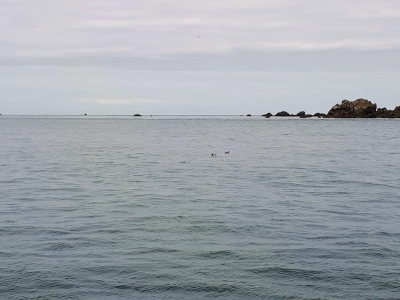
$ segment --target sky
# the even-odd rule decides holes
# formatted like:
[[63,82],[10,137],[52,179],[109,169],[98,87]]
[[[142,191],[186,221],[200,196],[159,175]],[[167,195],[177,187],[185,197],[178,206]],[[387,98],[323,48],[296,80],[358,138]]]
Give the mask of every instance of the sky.
[[34,0],[0,0],[0,114],[78,115],[86,113],[90,115],[103,114],[201,115],[260,114],[285,110],[293,114],[303,109],[308,113],[327,112],[330,107],[344,99],[366,98],[381,107],[392,109],[400,103],[400,0],[217,0],[190,1],[186,0]]

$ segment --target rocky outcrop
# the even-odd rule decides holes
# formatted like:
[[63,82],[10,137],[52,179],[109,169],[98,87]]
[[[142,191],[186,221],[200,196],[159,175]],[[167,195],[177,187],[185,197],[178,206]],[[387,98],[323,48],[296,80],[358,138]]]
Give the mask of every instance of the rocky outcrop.
[[329,112],[327,113],[327,117],[332,118],[400,118],[400,106],[396,106],[394,110],[388,110],[386,107],[382,108],[377,108],[377,105],[366,99],[361,98],[353,101],[343,100],[341,104],[337,104],[331,108]]
[[305,111],[301,111],[297,113],[296,116],[303,117],[301,116],[305,117],[306,115]]
[[[360,98],[353,101],[344,100],[339,104],[334,105],[327,114],[318,112],[313,115],[309,114],[307,115],[305,111],[301,111],[296,114],[290,114],[286,111],[280,111],[273,116],[280,117],[290,117],[309,118],[313,117],[324,118],[400,118],[400,106],[396,106],[393,110],[390,110],[385,107],[381,108],[377,108],[377,105],[366,99]],[[268,118],[274,115],[269,112],[261,116]]]
[[137,114],[132,115],[135,117],[141,117],[143,115]]
[[261,115],[266,118],[271,118],[269,117],[273,116],[269,111],[268,113]]
[[337,104],[331,108],[327,115],[328,117],[335,118],[359,118],[372,117],[375,113],[377,108],[376,104],[368,100],[362,98],[352,101],[346,100],[342,100],[342,104]]
[[385,108],[387,107],[382,108],[378,108],[376,112],[375,113],[375,117],[378,118],[400,118],[400,106],[396,106],[394,110],[389,110]]
[[309,118],[313,116],[310,114],[306,114],[305,111],[301,111],[294,116],[297,116],[301,118]]
[[314,114],[314,117],[322,118],[326,118],[327,116],[327,114],[317,112],[317,113]]
[[[310,114],[306,114],[305,111],[301,111],[294,115],[295,114],[289,114],[289,113],[285,111],[282,111],[277,113],[273,116],[282,117],[295,117],[306,118],[310,118],[313,116]],[[274,115],[270,114],[272,113],[268,113],[268,114],[261,115],[263,116],[267,118],[268,118]]]
[[275,116],[281,116],[279,117],[285,116],[283,117],[290,116],[291,116],[288,112],[284,111],[280,111],[282,112],[278,112]]

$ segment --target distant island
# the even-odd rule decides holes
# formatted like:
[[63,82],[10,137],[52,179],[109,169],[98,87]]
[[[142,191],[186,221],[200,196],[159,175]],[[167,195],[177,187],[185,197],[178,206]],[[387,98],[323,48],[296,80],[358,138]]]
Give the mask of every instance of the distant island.
[[284,111],[279,112],[274,115],[270,113],[263,114],[262,116],[268,118],[272,116],[287,117],[294,117],[296,116],[302,118],[318,117],[319,118],[400,118],[400,106],[397,106],[392,110],[387,109],[386,107],[382,108],[377,108],[376,104],[366,99],[360,98],[353,101],[346,100],[342,100],[341,104],[336,104],[329,110],[327,114],[317,112],[313,115],[307,114],[303,111],[301,111],[294,115]]

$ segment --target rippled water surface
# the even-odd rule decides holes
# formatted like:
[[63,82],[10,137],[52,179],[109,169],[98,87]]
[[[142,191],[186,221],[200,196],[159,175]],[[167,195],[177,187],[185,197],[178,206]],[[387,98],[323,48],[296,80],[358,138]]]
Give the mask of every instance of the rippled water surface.
[[400,134],[400,120],[348,120],[239,117],[34,117],[0,116],[0,299],[337,299],[398,299],[400,294]]

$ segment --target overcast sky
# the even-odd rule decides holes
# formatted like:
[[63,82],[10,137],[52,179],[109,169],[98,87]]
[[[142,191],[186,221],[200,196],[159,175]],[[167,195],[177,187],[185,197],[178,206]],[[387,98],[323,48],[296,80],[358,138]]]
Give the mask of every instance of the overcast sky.
[[239,0],[206,0],[200,1],[166,0],[0,0],[0,114],[211,114],[259,114],[284,110],[295,113],[301,110],[311,113],[328,111],[331,106],[343,99],[367,98],[381,107],[393,108],[400,103],[400,1],[396,0]]

